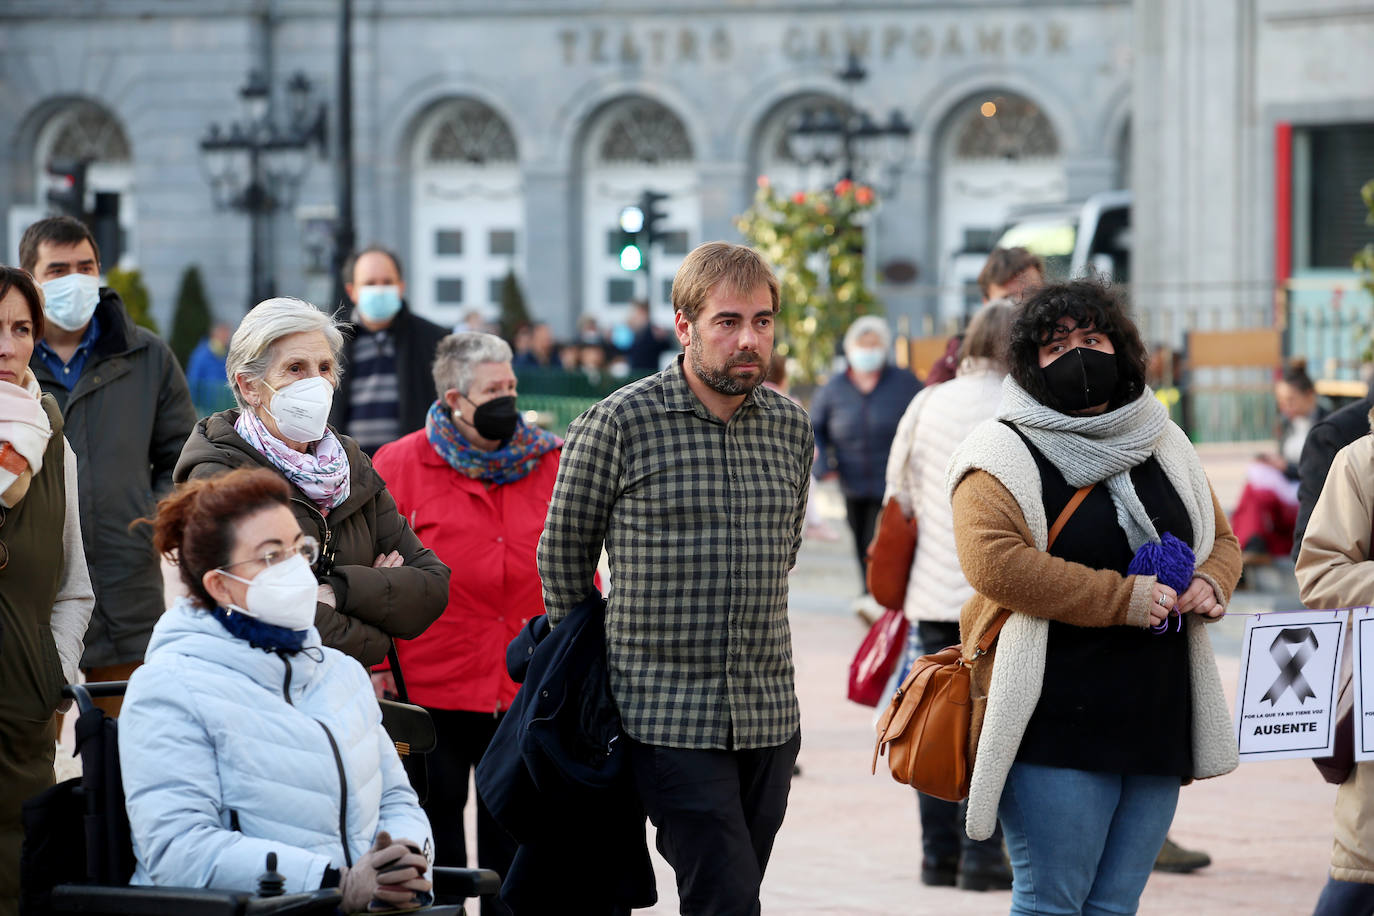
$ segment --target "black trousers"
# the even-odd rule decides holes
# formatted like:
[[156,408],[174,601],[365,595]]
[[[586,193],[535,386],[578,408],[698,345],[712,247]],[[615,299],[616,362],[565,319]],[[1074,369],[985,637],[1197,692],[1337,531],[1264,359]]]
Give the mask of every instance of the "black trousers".
[[[1003,840],[1000,822],[987,840],[977,841],[970,839],[965,832],[967,801],[951,802],[917,792],[922,835],[923,856],[933,864],[958,862],[961,870],[976,871],[999,865],[1003,862]],[[918,632],[923,654],[932,654],[960,642],[959,625],[956,621],[918,621]]]
[[[435,844],[435,865],[460,867],[468,866],[463,812],[467,802],[470,774],[486,749],[502,717],[488,713],[430,709],[437,736],[437,748],[426,757],[430,791],[424,809],[430,821]],[[477,799],[477,866],[496,870],[504,879],[518,846],[515,841],[496,823],[479,795]],[[483,916],[507,916],[509,909],[495,897],[482,899],[481,910]]]
[[882,500],[863,497],[853,497],[846,496],[845,501],[847,520],[854,538],[856,552],[859,562],[862,591],[867,594],[866,573],[866,551],[873,538],[882,507]]
[[777,747],[743,750],[682,749],[630,742],[630,760],[636,786],[648,816],[657,829],[657,847],[676,874],[681,913],[685,916],[729,916],[734,913],[755,916],[760,913],[759,890],[776,834],[784,819],[794,764],[801,744],[799,731],[787,742]]

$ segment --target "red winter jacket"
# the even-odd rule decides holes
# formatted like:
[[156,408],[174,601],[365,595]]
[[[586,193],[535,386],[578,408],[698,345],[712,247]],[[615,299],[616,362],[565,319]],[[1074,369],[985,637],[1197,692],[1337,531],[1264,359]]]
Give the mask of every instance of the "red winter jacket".
[[381,448],[373,459],[374,468],[382,476],[399,509],[419,537],[451,570],[448,605],[440,618],[416,639],[395,641],[410,702],[437,709],[492,712],[508,709],[518,687],[506,674],[505,649],[529,619],[544,613],[541,582],[536,565],[536,553],[558,469],[559,449],[545,454],[532,472],[518,481],[492,488],[456,472],[434,451],[423,428]]

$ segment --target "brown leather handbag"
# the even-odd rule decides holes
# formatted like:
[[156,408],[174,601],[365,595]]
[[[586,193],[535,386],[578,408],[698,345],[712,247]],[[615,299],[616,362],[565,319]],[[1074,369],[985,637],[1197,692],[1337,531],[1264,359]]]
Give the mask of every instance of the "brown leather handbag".
[[889,498],[883,507],[873,539],[867,549],[866,581],[870,594],[884,608],[903,608],[918,536],[918,524],[915,518],[907,518],[896,498]]
[[[917,659],[877,724],[877,739],[871,768],[875,774],[878,757],[885,752],[893,778],[926,794],[952,802],[967,798],[972,774],[969,747],[972,713],[970,660],[965,658],[960,644]],[[1078,489],[1055,521],[1048,534],[1047,551],[1093,485]],[[1012,611],[1003,609],[979,642],[972,660],[988,653]]]

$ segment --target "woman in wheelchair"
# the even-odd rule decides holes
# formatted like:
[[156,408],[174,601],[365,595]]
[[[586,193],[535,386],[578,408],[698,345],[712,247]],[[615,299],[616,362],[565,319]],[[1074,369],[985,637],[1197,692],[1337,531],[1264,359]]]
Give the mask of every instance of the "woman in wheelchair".
[[244,469],[186,484],[159,504],[153,539],[159,553],[178,556],[180,577],[191,594],[168,609],[156,625],[144,665],[132,676],[120,719],[120,761],[137,867],[132,884],[253,890],[268,852],[275,852],[287,894],[338,885],[344,912],[418,907],[430,902],[431,829],[382,723],[367,673],[356,660],[322,645],[314,623],[317,582],[310,568],[319,546],[302,532],[289,507],[290,491],[282,477],[269,471]]

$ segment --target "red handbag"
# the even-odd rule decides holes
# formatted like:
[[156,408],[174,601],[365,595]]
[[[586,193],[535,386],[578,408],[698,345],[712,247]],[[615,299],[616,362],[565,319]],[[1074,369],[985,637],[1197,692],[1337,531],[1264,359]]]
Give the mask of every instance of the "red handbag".
[[904,650],[908,627],[908,622],[902,610],[888,608],[871,627],[858,649],[849,669],[848,698],[856,703],[876,707],[883,696],[886,683],[897,660]]

